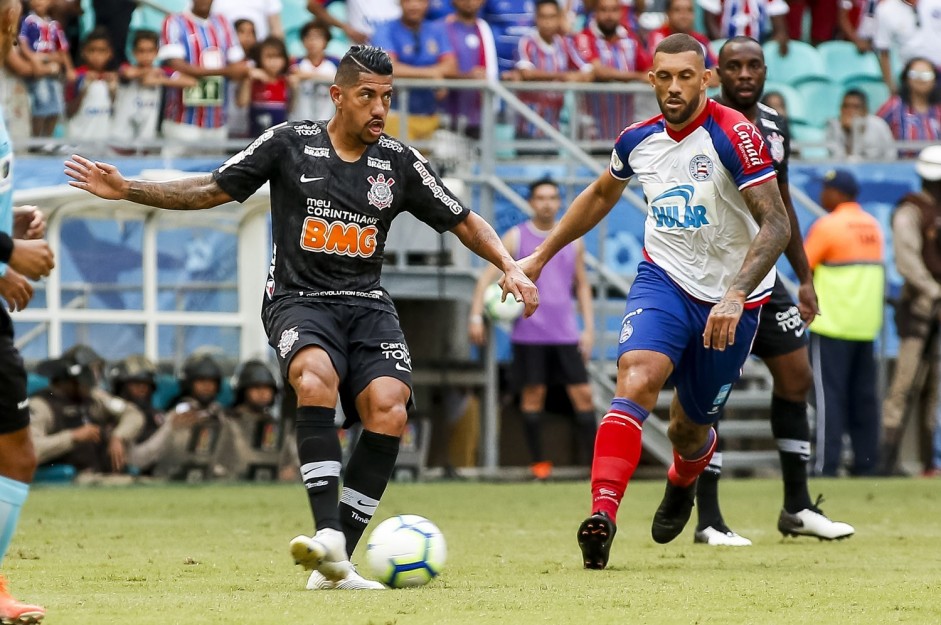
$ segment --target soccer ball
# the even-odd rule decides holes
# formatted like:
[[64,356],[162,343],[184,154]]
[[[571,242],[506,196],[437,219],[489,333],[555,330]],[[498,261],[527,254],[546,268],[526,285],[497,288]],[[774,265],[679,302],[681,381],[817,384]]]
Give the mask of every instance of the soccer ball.
[[498,283],[493,283],[486,288],[484,295],[484,312],[493,320],[499,322],[511,322],[518,318],[523,312],[525,305],[521,302],[517,302],[512,293],[508,293],[506,299],[501,301],[504,292]]
[[388,519],[376,526],[369,537],[366,556],[368,564],[377,580],[393,588],[413,587],[422,586],[439,574],[446,560],[447,551],[444,537],[439,528],[426,518],[416,515],[400,515]]

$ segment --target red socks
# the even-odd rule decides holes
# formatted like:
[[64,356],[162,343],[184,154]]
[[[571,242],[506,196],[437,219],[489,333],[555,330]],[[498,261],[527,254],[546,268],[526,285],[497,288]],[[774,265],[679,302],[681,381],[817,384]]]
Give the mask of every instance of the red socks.
[[716,447],[717,437],[714,429],[710,429],[706,444],[694,459],[687,460],[682,457],[674,450],[673,454],[674,460],[668,471],[668,479],[673,486],[686,487],[690,486],[707,467],[712,457]]
[[642,418],[620,411],[612,409],[603,418],[597,432],[591,477],[592,513],[604,512],[615,522],[619,505],[640,458],[642,447],[642,419],[647,416],[646,411]]

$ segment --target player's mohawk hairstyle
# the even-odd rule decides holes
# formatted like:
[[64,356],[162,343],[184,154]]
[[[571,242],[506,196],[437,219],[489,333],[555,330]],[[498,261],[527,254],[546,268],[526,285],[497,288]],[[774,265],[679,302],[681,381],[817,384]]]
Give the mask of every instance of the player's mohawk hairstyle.
[[343,86],[348,86],[357,82],[359,74],[363,72],[385,76],[392,75],[393,67],[391,57],[382,49],[374,46],[358,45],[353,45],[347,52],[340,61],[335,78],[335,84]]

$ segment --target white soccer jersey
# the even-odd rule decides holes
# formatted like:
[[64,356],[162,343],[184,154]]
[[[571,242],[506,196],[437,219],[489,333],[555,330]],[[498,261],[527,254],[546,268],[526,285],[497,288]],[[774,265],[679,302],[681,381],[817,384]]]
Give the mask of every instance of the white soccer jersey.
[[[740,113],[709,99],[702,114],[679,133],[668,128],[662,115],[635,124],[625,129],[618,138],[611,156],[610,173],[622,181],[636,175],[643,186],[648,209],[645,225],[645,256],[662,269],[691,297],[706,302],[718,302],[725,294],[742,265],[747,251],[759,228],[739,191],[776,178],[761,132]],[[767,301],[776,278],[773,268],[746,300],[749,307]]]

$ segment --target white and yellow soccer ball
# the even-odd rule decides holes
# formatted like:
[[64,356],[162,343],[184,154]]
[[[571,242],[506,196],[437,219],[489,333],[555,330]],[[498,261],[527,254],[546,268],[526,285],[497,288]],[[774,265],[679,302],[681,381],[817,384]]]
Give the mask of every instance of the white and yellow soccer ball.
[[393,588],[415,587],[425,585],[440,573],[446,561],[447,551],[445,539],[439,528],[426,518],[416,515],[398,515],[382,522],[371,532],[367,545],[367,562],[374,576],[382,583]]
[[499,322],[506,323],[514,321],[523,313],[525,306],[522,302],[517,302],[512,293],[508,293],[506,299],[502,301],[503,291],[498,283],[493,283],[487,287],[484,293],[484,311],[487,316],[494,321]]

